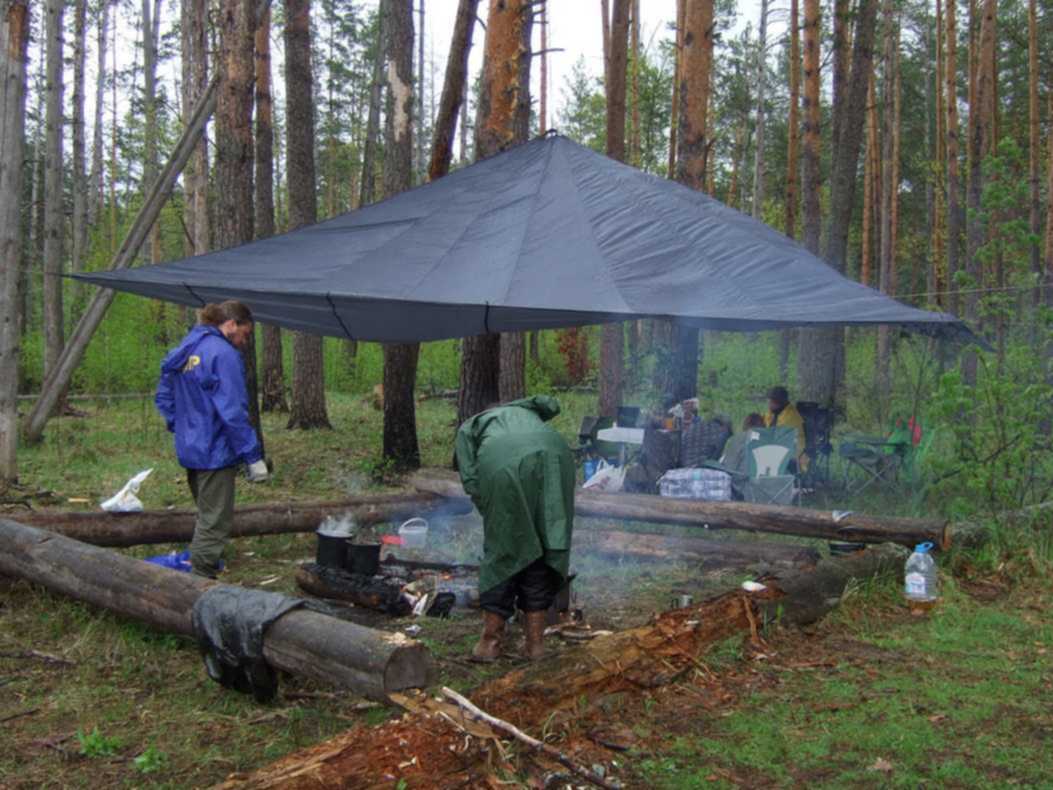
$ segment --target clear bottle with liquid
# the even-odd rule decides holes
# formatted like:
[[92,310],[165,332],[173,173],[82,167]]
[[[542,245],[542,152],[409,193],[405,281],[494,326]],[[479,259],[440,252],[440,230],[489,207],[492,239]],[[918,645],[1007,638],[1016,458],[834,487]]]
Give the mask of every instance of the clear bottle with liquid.
[[929,541],[916,546],[914,551],[906,561],[904,580],[904,593],[907,600],[913,604],[934,604],[938,598],[938,580],[936,563],[931,554],[934,544]]

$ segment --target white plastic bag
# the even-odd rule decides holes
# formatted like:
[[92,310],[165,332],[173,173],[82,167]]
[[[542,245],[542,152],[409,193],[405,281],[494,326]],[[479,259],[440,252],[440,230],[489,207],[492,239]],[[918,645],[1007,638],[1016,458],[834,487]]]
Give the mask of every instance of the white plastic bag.
[[583,488],[597,491],[612,492],[620,492],[623,488],[626,471],[625,467],[617,467],[601,459],[596,472],[583,484]]
[[140,472],[134,476],[112,497],[101,503],[101,509],[110,512],[142,512],[143,504],[137,496],[140,486],[152,472],[152,468]]

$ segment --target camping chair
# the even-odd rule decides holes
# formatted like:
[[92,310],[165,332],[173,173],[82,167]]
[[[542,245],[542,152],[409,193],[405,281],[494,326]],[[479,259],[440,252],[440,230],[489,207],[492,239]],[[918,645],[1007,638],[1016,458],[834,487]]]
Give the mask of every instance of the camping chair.
[[597,429],[596,425],[599,418],[595,416],[586,416],[582,418],[577,436],[578,442],[576,446],[572,448],[576,460],[580,461],[588,457],[591,452]]
[[795,460],[797,449],[797,433],[795,428],[768,428],[755,430],[756,437],[749,442],[747,449],[749,465],[749,480],[743,490],[747,502],[778,505],[793,504],[799,497],[796,475],[789,472],[790,463]]
[[[907,423],[898,418],[888,435],[884,437],[853,436],[840,445],[838,453],[844,462],[844,482],[846,492],[851,495],[858,495],[873,485],[891,486],[896,484],[901,469],[912,454],[916,439],[921,439],[920,427],[915,431],[916,421],[912,417]],[[862,475],[853,484],[851,477],[853,470],[861,471]]]
[[622,449],[620,443],[602,441],[597,438],[598,432],[607,428],[614,427],[615,420],[611,417],[605,417],[585,416],[582,421],[578,435],[578,446],[574,448],[575,457],[579,460],[590,458],[601,458],[612,463],[617,463],[620,457]]

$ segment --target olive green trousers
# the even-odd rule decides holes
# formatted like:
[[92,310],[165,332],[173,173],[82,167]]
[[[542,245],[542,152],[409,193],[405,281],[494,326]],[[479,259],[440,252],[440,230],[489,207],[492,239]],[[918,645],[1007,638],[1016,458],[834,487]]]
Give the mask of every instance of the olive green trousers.
[[197,517],[190,549],[192,572],[197,575],[215,579],[219,571],[219,562],[232,529],[237,466],[211,470],[187,470],[188,483],[197,508]]

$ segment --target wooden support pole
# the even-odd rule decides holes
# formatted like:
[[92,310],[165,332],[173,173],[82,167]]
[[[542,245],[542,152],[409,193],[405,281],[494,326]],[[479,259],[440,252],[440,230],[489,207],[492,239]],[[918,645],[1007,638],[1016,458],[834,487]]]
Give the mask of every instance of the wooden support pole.
[[[424,515],[439,510],[448,514],[470,512],[468,503],[456,503],[429,493],[362,495],[339,502],[295,502],[243,506],[235,510],[232,537],[312,532],[328,517],[352,516],[358,524],[373,524]],[[97,546],[118,547],[187,542],[192,538],[196,517],[194,510],[170,510],[121,514],[101,512],[45,512],[21,514],[17,517],[20,523],[49,530]]]
[[[115,270],[131,266],[159,216],[179,176],[197,147],[206,125],[216,106],[219,78],[216,74],[199,100],[175,148],[155,182],[145,197],[143,204],[111,263],[110,269]],[[76,326],[42,386],[40,396],[23,422],[23,435],[26,443],[35,443],[41,439],[45,425],[55,409],[61,395],[67,388],[75,370],[83,358],[88,345],[116,294],[114,290],[102,288],[98,290]]]
[[[947,523],[942,521],[869,516],[853,513],[836,520],[833,512],[786,506],[761,505],[741,502],[712,502],[667,498],[650,495],[597,493],[585,490],[577,490],[574,511],[580,516],[648,522],[717,529],[731,529],[793,535],[827,540],[878,543],[892,542],[911,547],[929,540],[942,549],[949,549],[951,538]],[[410,483],[419,490],[459,500],[467,497],[455,473],[438,470],[422,470],[411,477]]]
[[[0,574],[16,577],[166,631],[192,637],[191,612],[196,599],[216,582],[168,569],[9,520],[0,520]],[[296,608],[273,623],[264,635],[264,658],[277,669],[347,688],[372,699],[386,700],[388,693],[427,686],[431,673],[431,657],[426,647],[401,635],[381,632],[314,612]]]

